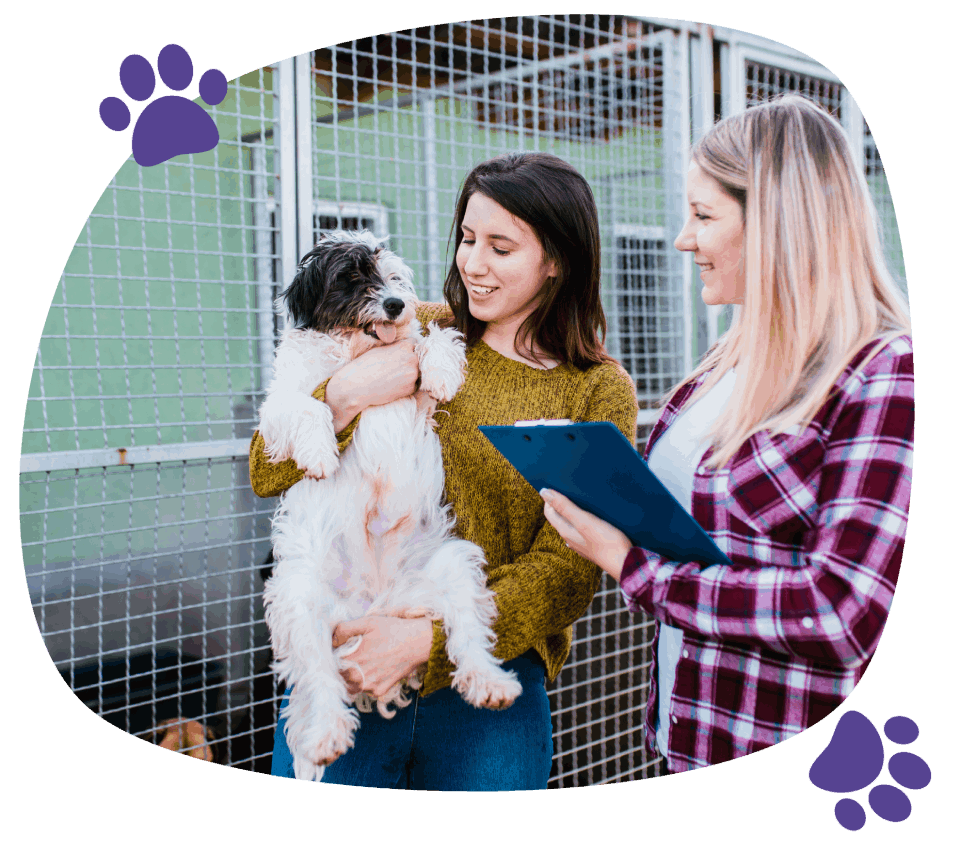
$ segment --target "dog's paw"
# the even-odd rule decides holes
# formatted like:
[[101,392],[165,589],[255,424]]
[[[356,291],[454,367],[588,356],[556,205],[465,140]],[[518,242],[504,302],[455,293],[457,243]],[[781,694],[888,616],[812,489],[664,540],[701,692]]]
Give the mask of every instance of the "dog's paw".
[[321,408],[306,416],[298,431],[292,454],[298,466],[308,478],[319,479],[330,477],[339,468],[339,455],[330,415]]
[[286,460],[292,456],[293,446],[293,440],[289,430],[283,428],[282,424],[273,417],[265,416],[262,411],[258,430],[264,442],[264,451],[269,460],[275,464]]
[[335,761],[347,751],[353,745],[354,733],[360,723],[353,713],[346,713],[337,717],[322,734],[312,741],[308,740],[301,743],[295,764],[295,772],[298,779],[301,779],[296,767],[302,763],[313,765],[315,770],[321,770]]
[[480,708],[507,709],[522,694],[522,687],[514,673],[491,665],[491,669],[458,671],[453,676],[453,686],[469,704]]
[[277,446],[277,444],[268,444],[265,438],[265,447],[264,451],[267,458],[270,462],[276,464],[287,460],[292,457],[292,453],[288,447],[282,446]]
[[434,323],[430,323],[429,332],[417,345],[416,350],[420,362],[421,378],[420,388],[442,403],[451,400],[462,385],[465,377],[466,361],[465,345],[461,335],[453,329],[441,329]]
[[418,691],[422,688],[428,665],[424,664],[418,667],[415,671],[406,678],[406,684],[410,689]]
[[426,390],[422,388],[415,392],[414,397],[418,411],[424,412],[426,421],[431,428],[435,428],[437,423],[433,416],[436,411],[438,403],[437,399]]
[[294,775],[297,780],[314,781],[319,781],[322,777],[325,766],[318,766],[303,757],[294,757],[293,763],[294,767]]
[[322,465],[311,465],[299,468],[303,471],[305,479],[317,481],[327,478],[334,472],[335,467],[332,468]]

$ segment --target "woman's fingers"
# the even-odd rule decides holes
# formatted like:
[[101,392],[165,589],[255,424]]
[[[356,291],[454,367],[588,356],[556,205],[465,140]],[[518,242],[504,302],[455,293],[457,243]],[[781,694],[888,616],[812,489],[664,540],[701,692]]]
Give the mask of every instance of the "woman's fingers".
[[552,524],[562,536],[566,535],[572,527],[570,525],[549,502],[545,501],[543,509],[546,520]]
[[567,544],[583,544],[583,537],[573,525],[549,503],[545,503],[544,510],[545,517],[554,527]]
[[547,504],[551,505],[561,516],[573,525],[578,525],[578,520],[584,517],[588,514],[580,509],[571,501],[568,498],[557,492],[543,487],[540,492],[541,496]]
[[571,549],[599,566],[615,579],[619,579],[623,563],[631,544],[625,534],[605,521],[579,508],[565,497],[551,490],[543,489],[541,493],[545,503],[544,516],[555,528]]
[[332,644],[334,648],[338,648],[355,636],[361,635],[369,630],[370,626],[365,617],[338,623],[333,631]]
[[554,491],[545,488],[540,491],[540,495],[544,499],[545,507],[551,509],[563,527],[569,532],[577,533],[582,541],[581,529],[589,515],[564,496]]

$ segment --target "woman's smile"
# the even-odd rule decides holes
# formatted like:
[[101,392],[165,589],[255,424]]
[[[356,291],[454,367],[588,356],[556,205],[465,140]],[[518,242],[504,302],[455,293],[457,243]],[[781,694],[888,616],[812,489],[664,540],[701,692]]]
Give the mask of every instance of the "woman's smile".
[[471,315],[487,324],[488,332],[512,341],[517,329],[539,304],[542,287],[549,277],[556,274],[555,263],[546,260],[539,240],[529,225],[511,214],[499,204],[480,193],[474,193],[468,201],[462,225],[462,238],[457,251],[456,261],[467,292]]
[[496,287],[483,286],[476,284],[470,284],[470,292],[475,296],[479,298],[489,295],[495,291]]

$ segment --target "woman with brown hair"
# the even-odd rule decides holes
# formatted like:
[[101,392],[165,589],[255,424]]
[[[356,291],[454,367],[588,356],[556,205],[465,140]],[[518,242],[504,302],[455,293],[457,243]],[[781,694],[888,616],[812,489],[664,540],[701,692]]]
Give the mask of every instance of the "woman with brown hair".
[[[455,255],[443,289],[447,304],[422,304],[417,311],[422,325],[437,319],[461,330],[467,343],[468,376],[457,396],[435,413],[443,455],[446,495],[457,519],[457,534],[484,549],[489,587],[496,593],[495,656],[519,676],[524,691],[512,706],[496,711],[472,708],[450,687],[452,666],[446,656],[444,623],[423,618],[365,617],[339,625],[333,636],[335,646],[362,634],[361,647],[349,657],[357,667],[343,673],[350,689],[378,696],[425,664],[424,684],[411,703],[387,721],[375,713],[363,715],[353,747],[324,771],[323,783],[437,790],[504,790],[546,787],[552,756],[552,726],[543,677],[556,678],[570,651],[573,623],[585,613],[600,582],[600,570],[569,549],[544,518],[540,497],[478,431],[478,425],[503,425],[531,419],[610,420],[634,442],[637,408],[634,383],[604,349],[605,322],[600,300],[600,246],[596,207],[589,185],[575,169],[553,155],[522,152],[480,163],[466,178],[454,214]],[[313,394],[331,407],[342,453],[350,451],[349,437],[364,409],[414,393],[418,374],[412,344],[402,342],[375,349],[343,367]],[[271,465],[256,434],[250,456],[252,486],[261,497],[279,494],[302,477],[292,460]],[[293,776],[281,718],[275,740],[273,774]]]
[[547,490],[545,514],[574,550],[618,580],[629,609],[651,613],[658,621],[657,648],[647,711],[647,743],[677,772],[721,762],[774,745],[821,720],[849,695],[869,663],[887,618],[900,568],[910,495],[914,417],[913,349],[906,303],[885,266],[868,189],[840,124],[814,103],[789,95],[720,121],[694,148],[687,180],[688,218],[674,246],[691,254],[700,271],[705,303],[735,305],[733,324],[695,370],[675,388],[648,440],[646,454],[650,467],[728,556],[732,565],[677,563],[629,542],[622,532]]

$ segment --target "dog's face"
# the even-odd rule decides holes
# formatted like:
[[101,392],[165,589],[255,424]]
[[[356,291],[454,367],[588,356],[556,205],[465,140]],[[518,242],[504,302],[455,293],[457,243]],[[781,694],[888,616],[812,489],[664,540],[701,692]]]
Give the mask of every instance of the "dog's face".
[[353,348],[364,349],[391,343],[406,336],[418,301],[412,285],[412,272],[394,253],[382,247],[377,239],[367,231],[337,231],[327,235],[302,259],[295,277],[280,299],[295,327],[312,329],[324,333],[336,332],[361,335]]

